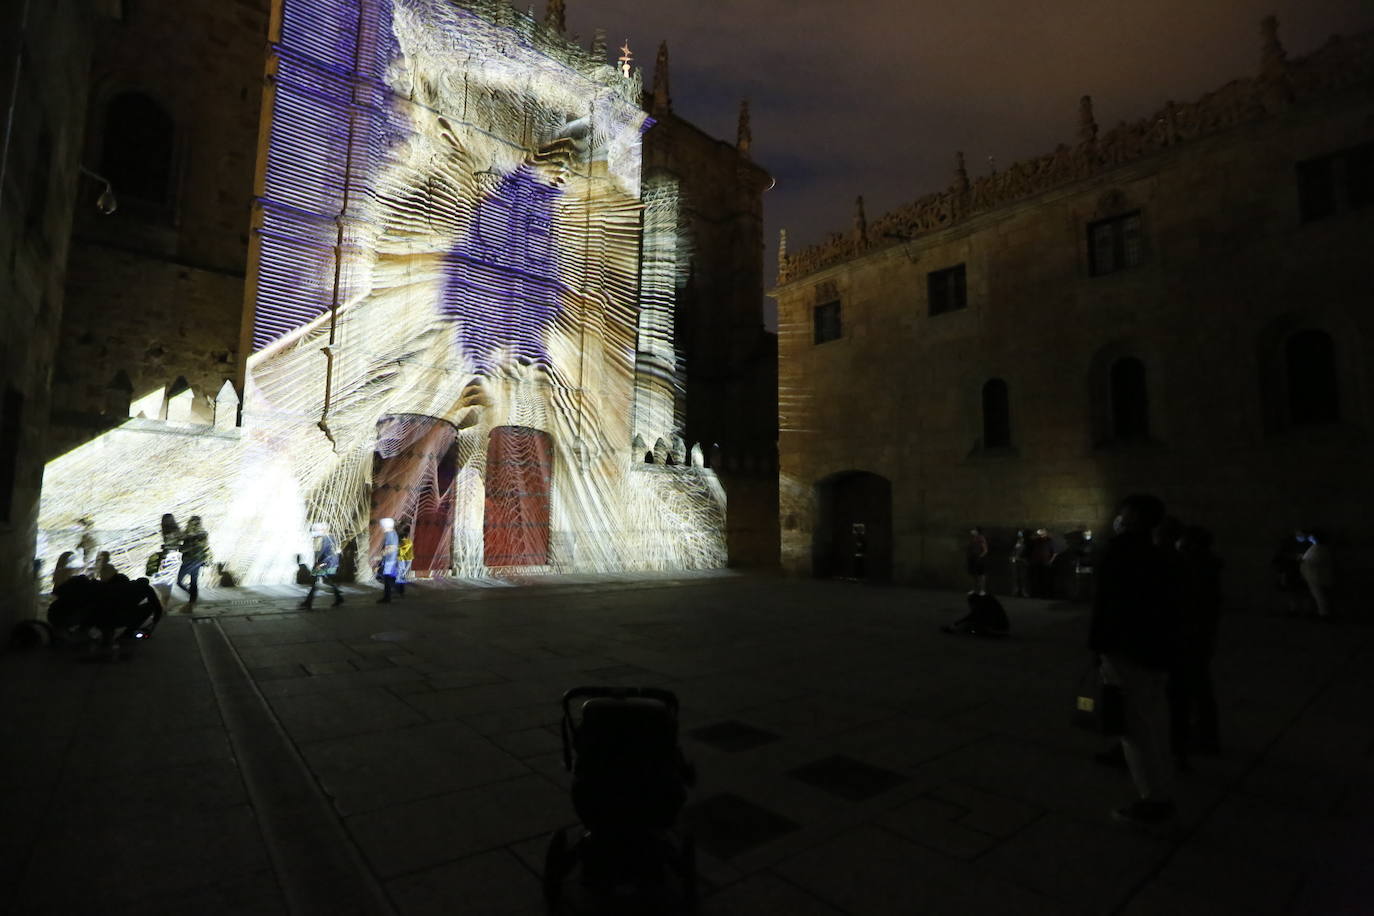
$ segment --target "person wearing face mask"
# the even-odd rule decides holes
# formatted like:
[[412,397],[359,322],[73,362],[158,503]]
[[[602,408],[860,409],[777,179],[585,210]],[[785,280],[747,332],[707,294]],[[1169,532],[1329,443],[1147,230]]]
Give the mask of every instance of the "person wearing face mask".
[[1125,728],[1121,744],[1139,799],[1113,812],[1115,820],[1145,826],[1167,823],[1174,817],[1174,766],[1170,745],[1170,720],[1167,690],[1169,671],[1176,662],[1179,609],[1177,566],[1153,541],[1152,533],[1165,517],[1164,504],[1151,494],[1136,494],[1123,499],[1113,524],[1114,536],[1103,551],[1096,568],[1096,583],[1088,646],[1099,655],[1103,680],[1120,688],[1124,696]]

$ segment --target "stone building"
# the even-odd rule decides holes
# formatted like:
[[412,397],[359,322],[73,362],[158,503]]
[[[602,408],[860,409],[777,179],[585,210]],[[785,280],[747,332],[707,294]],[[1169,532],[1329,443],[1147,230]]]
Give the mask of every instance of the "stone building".
[[[415,523],[459,532],[436,565],[471,573],[504,564],[564,568],[634,567],[604,533],[623,484],[638,502],[617,525],[663,527],[675,512],[687,519],[659,563],[731,562],[777,562],[773,435],[752,432],[773,418],[773,354],[761,324],[761,197],[770,180],[741,147],[708,138],[663,105],[642,143],[628,128],[644,121],[638,71],[610,79],[600,38],[589,53],[563,36],[560,3],[540,23],[495,0],[440,5],[423,0],[364,0],[362,33],[349,39],[312,0],[179,4],[176,16],[132,3],[102,29],[92,61],[84,154],[119,197],[114,214],[76,212],[68,295],[54,377],[43,529],[52,555],[78,534],[77,518],[93,517],[99,541],[132,567],[153,547],[159,513],[205,514],[216,555],[249,581],[279,578],[293,569],[307,517],[325,519],[367,553],[368,518],[394,511],[387,499],[440,507]],[[548,429],[556,446],[549,473],[569,482],[601,463],[617,467],[590,490],[534,498],[556,519],[538,563],[482,563],[484,472],[493,431]],[[457,333],[383,317],[383,283],[433,291]],[[386,96],[347,95],[313,59],[338,61]],[[461,103],[473,125],[416,112],[454,104],[465,79]],[[435,491],[393,479],[412,454],[435,460],[403,470]],[[556,520],[577,505],[591,513],[561,535]],[[529,433],[492,438],[543,454]],[[430,256],[445,285],[410,268]],[[416,25],[425,16],[448,17],[445,34]],[[407,338],[393,353],[371,343],[389,334]],[[384,377],[394,388],[364,408]],[[495,335],[475,328],[499,311]],[[455,500],[477,514],[455,523]],[[445,233],[443,251],[416,247]],[[243,488],[265,487],[252,510]],[[281,544],[264,544],[262,532],[279,528]],[[508,527],[525,528],[523,502]],[[327,99],[311,112],[300,107],[307,97]],[[573,199],[587,211],[574,231]],[[460,277],[454,262],[481,266]],[[615,420],[586,420],[599,408]]]
[[14,621],[30,615],[35,572],[33,561],[45,438],[47,433],[49,384],[64,306],[64,278],[73,210],[94,209],[100,192],[82,186],[82,140],[86,102],[86,69],[93,26],[109,14],[108,4],[78,0],[50,0],[46,2],[9,3],[0,8],[0,101],[4,136],[0,136],[0,640]]
[[994,587],[1007,589],[1007,551],[1016,528],[1045,526],[1060,536],[1107,526],[1118,497],[1141,489],[1159,494],[1178,518],[1212,528],[1228,567],[1226,592],[1235,602],[1261,608],[1273,600],[1270,560],[1280,537],[1297,526],[1318,526],[1330,533],[1350,595],[1374,585],[1374,531],[1366,519],[1374,498],[1373,318],[1367,269],[1374,219],[1374,34],[1336,39],[1303,59],[1288,60],[1271,17],[1262,26],[1261,70],[1189,103],[1169,102],[1148,118],[1099,131],[1087,96],[1080,103],[1077,142],[971,180],[959,156],[951,187],[869,222],[859,206],[853,229],[810,249],[781,255],[778,285],[782,563],[795,574],[850,574],[857,524],[863,525],[868,575],[943,585],[963,585],[963,552],[971,525],[983,525],[992,539]]
[[751,161],[752,135],[747,101],[741,107],[735,144],[713,138],[672,111],[668,51],[664,43],[656,61],[652,88],[645,93],[646,107],[654,123],[645,136],[645,175],[670,177],[680,191],[683,239],[688,240],[687,266],[678,291],[676,326],[685,397],[679,408],[687,441],[702,443],[706,460],[718,473],[728,498],[728,539],[731,566],[775,567],[778,561],[777,462],[777,336],[764,329],[760,307],[763,296],[763,195],[773,182],[766,171]]

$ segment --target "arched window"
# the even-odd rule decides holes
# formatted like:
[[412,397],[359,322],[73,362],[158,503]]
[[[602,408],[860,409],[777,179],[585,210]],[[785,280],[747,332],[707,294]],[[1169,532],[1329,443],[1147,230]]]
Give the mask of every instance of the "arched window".
[[1288,393],[1289,419],[1294,426],[1317,425],[1338,422],[1340,413],[1338,373],[1336,367],[1334,342],[1327,332],[1316,329],[1305,329],[1288,336],[1284,351]]
[[999,378],[994,378],[987,381],[982,388],[983,447],[987,449],[1011,447],[1010,420],[1007,383]]
[[1145,367],[1141,361],[1133,357],[1122,357],[1112,364],[1109,376],[1112,438],[1119,441],[1138,441],[1149,438],[1149,417]]
[[170,203],[173,156],[174,124],[171,118],[156,101],[141,93],[129,92],[114,97],[107,106],[102,137],[101,174],[110,181],[119,200],[131,199],[160,206]]

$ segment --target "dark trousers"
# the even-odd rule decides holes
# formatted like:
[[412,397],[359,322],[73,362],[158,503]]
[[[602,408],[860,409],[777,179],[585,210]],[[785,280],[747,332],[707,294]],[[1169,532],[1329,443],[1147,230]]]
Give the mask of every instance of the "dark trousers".
[[405,583],[395,575],[381,574],[379,577],[383,585],[383,601],[390,601],[393,589],[394,588],[398,597],[404,597]]
[[1030,577],[1031,596],[1036,598],[1045,599],[1053,598],[1053,586],[1054,576],[1053,567],[1047,564],[1032,564],[1029,571]]
[[342,595],[332,574],[317,573],[312,580],[311,586],[303,603],[303,606],[308,607],[312,606],[314,596],[319,585],[322,581],[332,590],[336,604],[342,603],[343,599]]
[[1214,749],[1218,742],[1218,715],[1211,671],[1211,656],[1206,653],[1183,658],[1170,672],[1168,691],[1170,710],[1172,745],[1176,756],[1184,757],[1190,749]]
[[[187,591],[192,601],[198,600],[198,576],[203,565],[202,561],[182,562],[177,577],[177,585]],[[185,579],[189,579],[189,586],[183,583]]]

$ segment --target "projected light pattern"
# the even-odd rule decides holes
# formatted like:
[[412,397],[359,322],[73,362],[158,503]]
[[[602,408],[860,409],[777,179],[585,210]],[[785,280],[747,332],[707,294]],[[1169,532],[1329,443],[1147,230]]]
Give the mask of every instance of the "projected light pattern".
[[254,230],[251,342],[240,435],[207,437],[131,428],[114,431],[50,464],[42,520],[55,554],[73,517],[94,513],[103,544],[132,565],[156,543],[152,529],[160,512],[203,515],[215,554],[245,582],[289,581],[315,519],[376,554],[376,517],[413,523],[419,569],[478,576],[500,567],[594,570],[699,568],[724,565],[724,495],[712,472],[698,467],[645,467],[632,441],[671,441],[679,433],[680,395],[672,321],[681,264],[675,185],[661,181],[641,200],[639,85],[503,3],[441,0],[277,0],[281,32],[269,61],[268,136]]
[[560,307],[560,297],[573,291],[560,286],[554,252],[553,209],[560,190],[539,180],[531,170],[523,169],[503,178],[495,193],[478,204],[468,234],[447,259],[441,309],[458,323],[457,335],[464,353],[478,371],[487,371],[510,357],[549,366],[544,340]]

